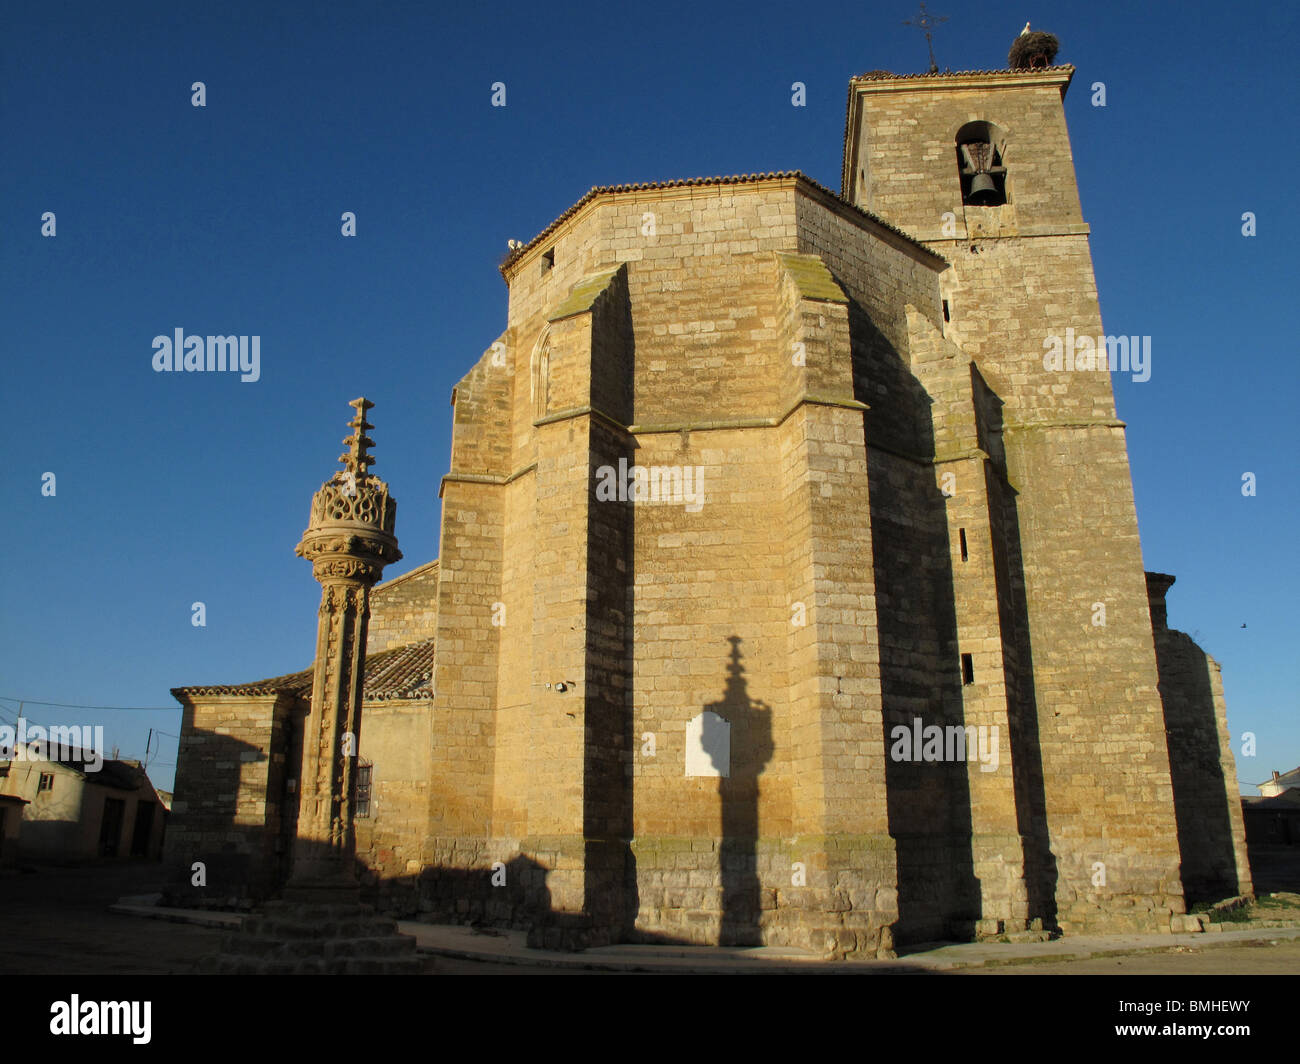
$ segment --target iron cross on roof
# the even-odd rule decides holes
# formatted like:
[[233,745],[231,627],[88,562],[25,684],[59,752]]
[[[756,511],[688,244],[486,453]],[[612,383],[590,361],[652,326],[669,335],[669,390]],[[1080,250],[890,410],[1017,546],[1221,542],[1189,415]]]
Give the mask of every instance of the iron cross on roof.
[[925,3],[921,1],[919,14],[913,19],[905,20],[902,24],[908,26],[914,26],[922,30],[926,39],[929,52],[929,73],[938,73],[938,69],[933,52],[932,41],[932,28],[936,25],[948,21],[948,17],[932,15],[926,12]]

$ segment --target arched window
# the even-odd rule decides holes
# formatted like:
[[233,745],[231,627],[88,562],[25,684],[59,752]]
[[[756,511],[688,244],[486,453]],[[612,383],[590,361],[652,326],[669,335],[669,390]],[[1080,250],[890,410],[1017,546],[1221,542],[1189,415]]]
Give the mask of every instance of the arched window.
[[549,343],[549,325],[540,335],[534,347],[531,362],[531,398],[534,420],[546,416],[549,394],[550,344]]
[[956,148],[963,204],[977,206],[999,206],[1009,202],[1007,191],[1007,172],[1005,161],[1007,147],[1005,134],[994,124],[982,120],[965,124],[957,133]]

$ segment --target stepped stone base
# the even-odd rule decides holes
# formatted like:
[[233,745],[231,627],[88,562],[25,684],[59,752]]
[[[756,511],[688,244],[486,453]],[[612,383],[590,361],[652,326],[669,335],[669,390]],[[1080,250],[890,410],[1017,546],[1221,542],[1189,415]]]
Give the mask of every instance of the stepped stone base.
[[416,952],[416,939],[398,932],[396,921],[376,915],[371,907],[359,905],[317,905],[288,902],[268,902],[260,912],[246,918],[238,931],[224,935],[220,952],[200,959],[197,970],[201,974],[423,974],[425,962]]

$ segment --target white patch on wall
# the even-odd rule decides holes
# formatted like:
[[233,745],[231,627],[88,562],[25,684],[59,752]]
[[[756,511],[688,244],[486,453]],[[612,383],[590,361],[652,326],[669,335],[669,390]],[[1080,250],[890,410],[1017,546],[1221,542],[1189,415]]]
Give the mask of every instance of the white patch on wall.
[[729,777],[730,767],[730,723],[712,711],[705,710],[690,721],[686,731],[686,761],[685,776],[690,777]]

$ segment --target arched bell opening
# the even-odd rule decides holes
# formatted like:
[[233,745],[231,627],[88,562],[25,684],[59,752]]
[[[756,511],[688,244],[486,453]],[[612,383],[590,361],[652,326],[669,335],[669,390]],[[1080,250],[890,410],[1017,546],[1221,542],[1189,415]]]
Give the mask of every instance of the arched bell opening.
[[1005,133],[993,123],[982,121],[973,121],[962,126],[956,137],[956,149],[963,204],[973,206],[1000,206],[1009,202],[1006,161],[1007,141]]

